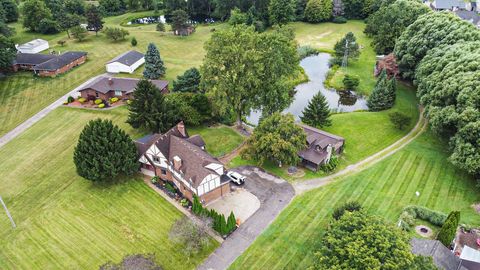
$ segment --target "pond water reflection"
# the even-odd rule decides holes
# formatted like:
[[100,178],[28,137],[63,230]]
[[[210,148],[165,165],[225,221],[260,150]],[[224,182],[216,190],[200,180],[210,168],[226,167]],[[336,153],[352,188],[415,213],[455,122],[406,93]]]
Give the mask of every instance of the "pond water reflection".
[[[309,101],[316,93],[321,92],[325,97],[331,110],[337,112],[349,112],[368,109],[366,100],[351,91],[337,91],[333,89],[329,89],[325,88],[324,83],[327,73],[329,69],[328,62],[331,56],[325,53],[321,53],[317,55],[304,58],[300,63],[301,66],[305,71],[309,79],[308,82],[296,86],[294,100],[292,103],[284,112],[293,114],[297,120],[299,120],[303,110],[307,105]],[[247,117],[247,121],[252,124],[257,124],[260,116],[261,116],[261,112],[257,111],[252,111],[250,115]]]

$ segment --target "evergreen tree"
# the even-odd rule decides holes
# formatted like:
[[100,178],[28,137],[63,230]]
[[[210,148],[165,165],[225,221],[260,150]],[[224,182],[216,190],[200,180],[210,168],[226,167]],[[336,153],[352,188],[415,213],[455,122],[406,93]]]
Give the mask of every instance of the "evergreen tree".
[[392,108],[394,104],[396,99],[396,91],[397,87],[396,80],[394,76],[393,76],[388,80],[387,87],[387,91],[388,101],[391,106]]
[[166,71],[166,69],[162,60],[160,56],[160,54],[155,44],[151,43],[148,46],[148,47],[147,51],[145,55],[145,69],[143,73],[144,77],[147,79],[157,79],[164,75]]
[[330,114],[330,110],[326,98],[319,91],[309,102],[306,108],[304,109],[303,114],[300,118],[301,118],[302,122],[308,125],[321,128],[325,126],[331,126]]
[[295,10],[295,3],[291,0],[270,0],[269,9],[269,18],[270,22],[273,26],[275,24],[282,25],[286,24],[289,22],[294,18]]
[[129,107],[129,111],[130,111],[127,122],[134,128],[143,128],[153,133],[157,133],[164,132],[171,128],[176,120],[174,116],[175,113],[173,109],[166,101],[164,96],[157,87],[147,80],[140,80],[135,89],[134,98]]
[[345,53],[345,50],[347,47],[348,51],[348,58],[356,59],[360,55],[359,46],[357,42],[356,43],[356,38],[354,34],[351,32],[349,32],[340,40],[335,44],[334,49],[335,53],[335,57],[339,58],[343,58]]
[[132,37],[131,42],[131,44],[134,48],[138,43],[135,37]]
[[5,21],[6,23],[15,22],[18,20],[19,14],[17,5],[15,1],[11,0],[1,0],[0,3],[2,5],[5,15],[4,13]]
[[367,100],[367,104],[370,111],[379,111],[388,109],[393,107],[394,99],[392,101],[392,94],[389,92],[394,88],[390,84],[385,70],[383,70],[378,78],[374,89],[372,93]]
[[16,49],[14,43],[11,39],[6,37],[2,35],[0,35],[0,69],[6,69],[10,67],[11,67],[12,63],[16,56]]
[[222,213],[220,216],[220,233],[223,235],[227,235],[228,233],[228,229],[226,220],[224,215]]
[[460,219],[460,212],[458,211],[452,211],[448,216],[439,232],[437,236],[437,240],[439,240],[444,246],[449,247],[455,237],[457,229]]
[[74,151],[74,161],[77,172],[80,176],[92,181],[100,181],[112,179],[120,175],[129,175],[136,172],[139,168],[139,164],[137,160],[137,151],[135,145],[129,135],[115,125],[109,120],[96,119],[91,121],[86,125],[81,133],[76,147]]
[[89,5],[87,8],[86,12],[87,24],[87,28],[92,30],[95,31],[96,35],[97,35],[99,31],[103,29],[103,24],[102,17],[98,9],[95,5]]
[[199,87],[201,79],[200,71],[196,68],[191,68],[186,71],[185,71],[183,75],[177,76],[177,81],[176,79],[173,83],[173,91],[176,92],[187,92],[196,93],[200,91]]
[[344,16],[344,8],[343,1],[341,0],[333,0],[333,5],[332,12],[334,17]]
[[235,216],[233,212],[231,212],[229,216],[227,221],[228,233],[232,232],[236,227],[236,220]]

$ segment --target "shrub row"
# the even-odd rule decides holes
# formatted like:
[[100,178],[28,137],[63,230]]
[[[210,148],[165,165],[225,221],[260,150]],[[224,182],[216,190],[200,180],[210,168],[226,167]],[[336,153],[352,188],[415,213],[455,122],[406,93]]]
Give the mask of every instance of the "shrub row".
[[419,219],[430,222],[432,224],[438,226],[442,226],[445,222],[447,215],[441,212],[436,211],[420,206],[416,206],[412,205],[404,208],[400,216],[399,221],[399,226],[404,230],[409,231],[410,227],[414,225],[415,219]]
[[236,229],[236,219],[232,211],[230,214],[227,220],[224,215],[217,212],[213,209],[209,210],[203,206],[200,202],[198,197],[194,196],[192,208],[192,212],[197,215],[207,217],[212,219],[212,228],[223,236],[228,235]]

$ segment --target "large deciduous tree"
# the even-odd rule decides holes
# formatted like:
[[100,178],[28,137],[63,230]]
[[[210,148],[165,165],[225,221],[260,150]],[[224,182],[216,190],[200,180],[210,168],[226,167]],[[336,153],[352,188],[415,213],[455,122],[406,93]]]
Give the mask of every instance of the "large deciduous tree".
[[289,22],[294,18],[295,12],[295,4],[293,0],[270,0],[269,9],[269,18],[270,22],[273,26],[275,24],[282,25],[286,24]]
[[50,11],[46,6],[44,2],[39,0],[28,0],[23,3],[22,9],[23,13],[23,27],[35,32],[39,32],[39,22],[43,19],[52,19],[52,15]]
[[415,81],[418,86],[418,94],[420,101],[425,107],[425,111],[432,129],[436,133],[450,140],[451,147],[453,151],[450,159],[453,164],[474,175],[480,175],[480,130],[480,56],[480,41],[460,43],[453,45],[445,45],[432,50],[426,55],[417,67]]
[[430,8],[422,3],[410,0],[399,0],[389,6],[383,6],[376,12],[367,18],[367,25],[364,32],[369,36],[373,38],[372,44],[377,54],[388,54],[393,51],[396,40],[409,25],[416,21],[419,16],[431,12]]
[[417,66],[427,53],[431,49],[444,45],[452,45],[461,41],[476,41],[480,40],[480,30],[470,23],[459,18],[454,14],[442,12],[432,12],[421,16],[403,32],[396,42],[394,51],[400,71],[403,77],[409,79],[413,79],[414,73]]
[[329,21],[332,16],[332,8],[333,8],[331,0],[309,0],[307,3],[305,10],[305,15],[304,19],[307,21],[312,23],[316,23],[324,21]]
[[301,118],[302,122],[308,125],[315,127],[321,128],[325,126],[331,126],[330,113],[330,109],[327,101],[320,91],[309,101],[309,102],[306,108],[304,109],[303,114],[300,118]]
[[243,156],[254,159],[261,164],[268,160],[274,162],[280,166],[284,164],[291,165],[295,165],[299,160],[298,151],[306,147],[306,135],[302,127],[296,124],[293,115],[290,114],[284,115],[278,112],[271,115],[261,120],[261,121],[247,141],[247,146],[242,153]]
[[96,36],[101,29],[102,31],[103,26],[103,22],[101,13],[95,5],[89,5],[86,10],[87,26],[87,28],[92,30],[96,32]]
[[346,211],[336,220],[331,221],[321,241],[319,250],[315,254],[315,260],[312,269],[326,270],[335,269],[364,269],[395,270],[412,269],[410,270],[429,269],[435,269],[432,260],[426,260],[411,253],[408,236],[394,226],[390,225],[380,218],[369,215],[361,211]]
[[7,69],[11,67],[12,63],[16,56],[16,49],[14,44],[12,40],[2,35],[0,35],[0,69]]
[[165,75],[166,69],[162,60],[160,56],[160,54],[157,48],[154,43],[149,43],[146,54],[145,55],[145,68],[143,74],[145,78],[150,79],[157,79],[164,75]]
[[74,151],[74,161],[77,172],[80,176],[92,181],[102,181],[111,179],[121,175],[129,175],[137,171],[139,167],[137,159],[137,151],[135,145],[129,135],[115,125],[109,120],[96,119],[91,121],[86,125],[81,133],[76,147]]
[[129,114],[127,122],[134,128],[142,128],[153,133],[161,133],[166,131],[174,125],[175,120],[174,115],[175,113],[173,109],[166,100],[164,96],[157,87],[147,80],[140,80],[135,89],[134,98],[129,106]]
[[202,84],[213,101],[217,112],[222,115],[232,108],[237,116],[237,124],[242,126],[242,117],[247,114],[253,109],[262,109],[263,113],[267,115],[275,111],[281,111],[291,103],[290,88],[285,82],[298,65],[299,60],[296,51],[296,45],[291,34],[288,30],[282,29],[266,33],[256,33],[253,27],[248,27],[244,25],[241,25],[215,32],[205,46],[206,52],[204,63],[201,68],[202,78]]

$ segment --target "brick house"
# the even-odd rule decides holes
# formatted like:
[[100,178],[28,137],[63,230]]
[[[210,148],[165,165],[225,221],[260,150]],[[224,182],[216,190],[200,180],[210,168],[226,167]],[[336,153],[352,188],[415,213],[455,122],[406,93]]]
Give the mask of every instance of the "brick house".
[[[102,76],[96,79],[79,90],[81,97],[90,100],[98,99],[107,100],[113,97],[117,97],[120,99],[129,99],[133,98],[133,94],[135,90],[136,86],[140,80],[131,78],[118,78]],[[160,80],[149,80],[164,94],[168,93],[168,81]]]
[[181,122],[165,133],[148,135],[140,139],[135,142],[139,155],[139,161],[141,164],[141,171],[144,175],[153,176],[158,176],[161,182],[168,182],[174,184],[183,195],[191,201],[193,200],[193,196],[197,195],[202,203],[208,203],[230,192],[230,180],[225,174],[225,169],[222,163],[205,151],[205,143],[199,135],[189,136],[186,130],[183,122]]
[[300,125],[304,130],[307,136],[307,147],[299,152],[298,154],[301,159],[303,165],[310,170],[317,171],[321,165],[327,164],[330,160],[333,154],[341,154],[343,150],[345,139],[339,136],[305,125]]
[[82,64],[86,61],[87,57],[87,53],[78,51],[70,51],[62,54],[41,64],[37,65],[33,68],[35,74],[44,77],[53,77],[57,75],[62,74],[68,71],[73,68]]
[[82,64],[86,61],[87,57],[87,53],[85,52],[70,51],[60,55],[50,54],[28,53],[18,53],[12,64],[12,70],[15,72],[22,70],[33,71],[36,75],[44,77],[53,77],[59,74],[64,73],[77,66]]

